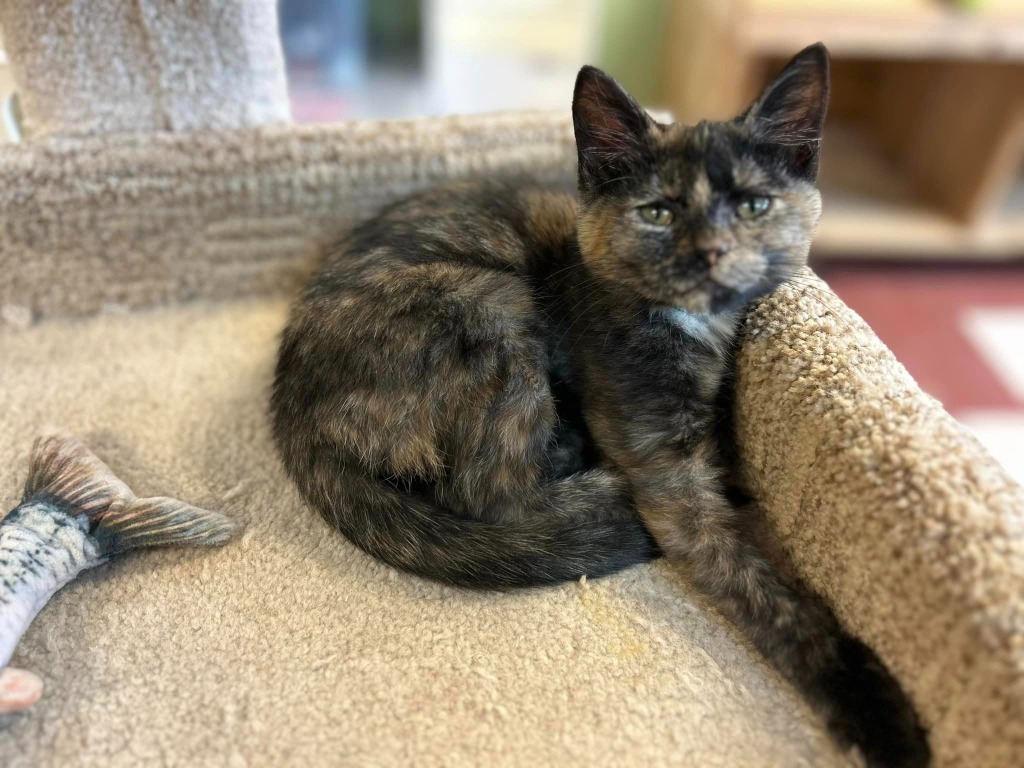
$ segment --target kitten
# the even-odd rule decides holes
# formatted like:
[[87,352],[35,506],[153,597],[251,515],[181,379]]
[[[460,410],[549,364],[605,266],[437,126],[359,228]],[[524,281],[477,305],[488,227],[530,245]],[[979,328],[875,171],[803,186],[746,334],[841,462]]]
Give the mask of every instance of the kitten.
[[860,746],[871,766],[923,766],[930,751],[911,705],[873,651],[847,633],[821,599],[774,571],[746,529],[755,511],[730,494],[726,380],[742,309],[753,299],[768,293],[804,264],[821,208],[815,182],[819,141],[828,99],[828,52],[819,44],[800,53],[744,114],[732,121],[691,126],[656,124],[610,77],[589,66],[580,71],[572,110],[579,156],[579,197],[518,181],[462,182],[431,190],[390,207],[339,242],[294,308],[281,348],[272,401],[274,432],[284,463],[307,500],[356,545],[397,568],[461,586],[497,588],[529,586],[609,573],[662,554],[687,566],[693,582],[826,717],[836,739]]

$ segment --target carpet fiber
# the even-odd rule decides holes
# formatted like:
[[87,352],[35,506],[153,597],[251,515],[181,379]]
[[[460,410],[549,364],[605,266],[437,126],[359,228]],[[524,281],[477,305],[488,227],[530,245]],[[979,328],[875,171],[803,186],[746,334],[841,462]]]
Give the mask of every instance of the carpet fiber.
[[[683,577],[662,561],[606,580],[517,594],[468,594],[397,573],[363,556],[304,507],[278,464],[269,437],[265,402],[285,306],[279,298],[0,326],[4,363],[0,376],[0,501],[12,507],[20,493],[32,438],[48,423],[78,432],[141,495],[165,494],[228,512],[247,526],[241,538],[220,551],[137,554],[91,573],[58,595],[34,623],[12,663],[42,673],[47,695],[32,711],[0,721],[0,763],[19,765],[118,765],[144,759],[182,765],[367,764],[673,764],[692,766],[842,765],[815,718],[727,625],[689,590]],[[1024,737],[1024,653],[1021,594],[1024,581],[1024,493],[965,431],[925,395],[861,321],[821,285],[782,289],[751,312],[740,357],[737,422],[747,475],[764,504],[772,533],[804,577],[832,600],[843,621],[879,651],[923,713],[940,766],[1018,766]]]
[[277,300],[98,317],[84,322],[52,321],[24,330],[0,325],[4,362],[0,375],[0,500],[9,508],[20,496],[32,439],[43,425],[54,422],[79,434],[140,494],[167,494],[224,511],[246,524],[242,536],[221,550],[153,552],[130,556],[94,570],[56,596],[37,618],[11,663],[43,676],[45,696],[29,713],[0,717],[0,764],[7,766],[250,765],[658,765],[743,767],[845,765],[812,715],[721,618],[706,608],[664,561],[604,580],[511,594],[470,594],[398,574],[357,551],[302,505],[272,450],[266,414],[267,390],[286,306]]

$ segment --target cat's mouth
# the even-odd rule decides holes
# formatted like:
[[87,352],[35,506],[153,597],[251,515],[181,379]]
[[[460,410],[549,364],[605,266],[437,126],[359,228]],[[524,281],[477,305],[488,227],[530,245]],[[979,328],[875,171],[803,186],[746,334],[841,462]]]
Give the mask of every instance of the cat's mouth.
[[714,266],[702,275],[694,277],[684,285],[673,286],[673,305],[688,311],[716,314],[734,311],[755,298],[768,292],[774,287],[771,283],[768,260],[763,257],[748,257],[724,261]]
[[725,285],[709,275],[698,282],[677,288],[666,295],[663,291],[659,297],[651,296],[650,298],[662,304],[694,313],[707,314],[721,314],[735,311],[753,299],[769,291],[771,287],[764,284],[764,280],[757,280],[745,285]]
[[688,274],[670,274],[675,269],[671,266],[657,278],[649,272],[640,274],[648,298],[686,311],[707,314],[714,314],[733,311],[770,287],[765,285],[768,268],[767,260],[763,256],[746,253],[737,253],[700,271],[693,270]]
[[[676,308],[695,313],[710,314],[732,309],[737,292],[734,288],[723,285],[709,275],[696,282],[681,286],[661,286],[660,295],[655,299],[660,302]],[[670,288],[666,296],[665,287]]]
[[700,312],[705,313],[710,311],[711,297],[713,291],[717,284],[709,277],[699,283],[691,286],[676,295],[674,305],[678,308],[693,312]]

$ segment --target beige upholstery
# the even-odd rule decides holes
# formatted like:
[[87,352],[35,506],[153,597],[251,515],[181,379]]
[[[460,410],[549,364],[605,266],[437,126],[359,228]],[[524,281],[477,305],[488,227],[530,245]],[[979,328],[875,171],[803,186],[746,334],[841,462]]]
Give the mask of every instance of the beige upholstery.
[[16,305],[44,315],[90,313],[109,305],[131,307],[196,298],[215,298],[276,292],[295,286],[315,257],[317,244],[388,200],[443,179],[482,173],[530,173],[546,180],[571,180],[574,157],[571,127],[565,115],[520,113],[392,123],[361,123],[339,126],[271,127],[175,134],[129,134],[79,139],[53,138],[0,147],[0,250],[7,268],[0,271],[0,305]]

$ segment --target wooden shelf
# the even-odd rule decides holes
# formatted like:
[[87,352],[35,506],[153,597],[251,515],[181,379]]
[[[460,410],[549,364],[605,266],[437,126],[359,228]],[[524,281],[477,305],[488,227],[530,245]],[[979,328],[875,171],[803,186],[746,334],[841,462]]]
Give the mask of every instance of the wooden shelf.
[[974,224],[961,223],[923,202],[915,194],[912,185],[867,137],[867,132],[846,126],[830,126],[824,146],[820,182],[823,199],[823,214],[813,249],[815,257],[874,258],[890,257],[1003,260],[1024,256],[1024,173],[1020,176],[1004,204],[991,220]]
[[813,252],[821,257],[1010,259],[1024,257],[1024,184],[1018,171],[1024,164],[1024,0],[974,0],[975,10],[964,10],[946,0],[692,0],[674,5],[664,99],[666,106],[682,121],[729,118],[743,110],[790,56],[818,39],[828,46],[833,57],[832,97],[823,153],[821,178],[824,212]]
[[1024,3],[992,3],[980,10],[965,10],[939,0],[749,0],[737,11],[736,40],[743,49],[755,55],[768,56],[788,56],[814,40],[825,39],[835,56],[896,59],[957,58],[993,61],[1024,61]]

